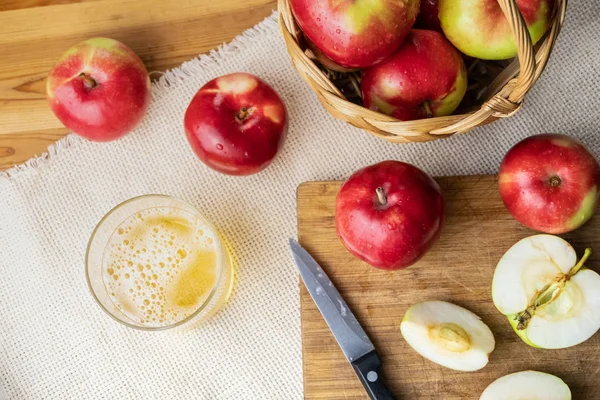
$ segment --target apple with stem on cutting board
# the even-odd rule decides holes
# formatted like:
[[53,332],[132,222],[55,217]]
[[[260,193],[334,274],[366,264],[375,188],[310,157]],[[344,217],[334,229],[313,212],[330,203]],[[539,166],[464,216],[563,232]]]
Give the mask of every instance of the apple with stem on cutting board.
[[384,61],[363,71],[361,87],[365,107],[394,117],[404,121],[450,115],[458,106],[466,93],[467,83],[467,72],[461,55],[441,33],[434,31],[413,29],[396,52]]
[[524,238],[511,247],[501,258],[496,267],[492,283],[492,298],[497,309],[508,318],[511,325],[519,337],[530,346],[549,349],[560,349],[576,345],[587,340],[600,329],[600,275],[592,270],[585,268],[585,264],[592,251],[587,249],[579,261],[572,246],[562,238],[553,235],[541,234]]
[[373,65],[383,60],[398,48],[413,25],[419,10],[419,0],[290,0],[291,9],[298,24],[304,33],[309,39],[322,53],[336,64],[346,68],[362,68]]
[[184,124],[187,138],[194,152],[207,166],[221,173],[232,175],[249,175],[261,171],[270,164],[283,144],[286,135],[288,119],[285,105],[274,89],[256,76],[248,73],[234,73],[216,78],[205,84],[196,94],[187,108],[184,119]]
[[444,217],[444,200],[440,187],[429,175],[412,165],[398,161],[385,161],[357,171],[343,184],[336,198],[335,211],[335,221],[337,233],[345,247],[356,257],[375,267],[388,270],[400,269],[412,265],[424,255],[439,237]]
[[146,68],[137,55],[124,44],[110,38],[93,38],[77,44],[68,50],[57,62],[48,76],[46,89],[48,102],[54,114],[67,128],[81,136],[94,141],[107,141],[114,140],[127,134],[139,124],[146,112],[151,100],[151,85]]
[[502,161],[499,174],[499,189],[501,197],[508,210],[517,221],[529,228],[546,233],[559,234],[574,230],[586,222],[596,211],[600,194],[600,166],[595,158],[580,141],[565,135],[553,134],[543,134],[526,138],[511,148]]
[[[517,56],[517,46],[510,25],[497,0],[439,0],[439,17],[442,29],[445,35],[460,52],[472,57],[487,60],[502,60]],[[554,6],[554,0],[516,0],[517,6],[526,24],[533,44],[537,43],[549,28]]]

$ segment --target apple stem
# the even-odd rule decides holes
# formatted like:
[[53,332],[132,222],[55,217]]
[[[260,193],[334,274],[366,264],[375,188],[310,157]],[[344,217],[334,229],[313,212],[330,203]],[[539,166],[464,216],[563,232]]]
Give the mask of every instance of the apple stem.
[[553,187],[557,187],[561,184],[561,180],[560,177],[556,176],[551,176],[549,180],[549,185]]
[[97,86],[97,82],[90,76],[84,73],[82,73],[78,76],[82,79],[84,83],[84,87],[88,90],[90,90]]
[[236,115],[236,117],[238,120],[239,121],[243,121],[250,115],[251,111],[252,110],[246,107],[242,107]]
[[591,248],[586,248],[583,256],[575,266],[573,267],[569,273],[569,278],[575,275],[585,263],[592,253],[592,252]]
[[382,187],[378,187],[376,190],[377,197],[380,205],[382,206],[386,206],[387,204],[387,195],[386,195],[384,190]]
[[429,101],[425,101],[423,104],[424,109],[425,109],[427,119],[428,118],[432,118],[433,116],[432,109],[431,111],[430,103]]

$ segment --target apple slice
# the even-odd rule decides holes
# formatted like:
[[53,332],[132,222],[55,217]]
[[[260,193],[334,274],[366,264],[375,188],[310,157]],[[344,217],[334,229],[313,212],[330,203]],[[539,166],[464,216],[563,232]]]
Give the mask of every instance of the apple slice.
[[542,234],[528,237],[518,242],[507,251],[497,265],[492,284],[492,295],[494,303],[498,310],[507,316],[513,328],[523,341],[531,346],[550,349],[559,349],[576,345],[588,339],[600,329],[600,275],[582,266],[592,252],[587,248],[582,259],[577,263],[575,251],[569,243],[556,236]]
[[571,400],[571,393],[569,387],[565,384],[563,380],[553,375],[536,371],[523,371],[504,376],[491,383],[484,391],[479,400],[516,400],[520,399],[543,400]]
[[408,309],[401,324],[401,331],[404,338],[411,347],[418,353],[429,360],[448,368],[463,371],[474,371],[483,368],[488,362],[488,354],[494,350],[495,344],[494,336],[488,326],[481,321],[479,317],[470,311],[454,304],[442,301],[426,301],[412,306]]

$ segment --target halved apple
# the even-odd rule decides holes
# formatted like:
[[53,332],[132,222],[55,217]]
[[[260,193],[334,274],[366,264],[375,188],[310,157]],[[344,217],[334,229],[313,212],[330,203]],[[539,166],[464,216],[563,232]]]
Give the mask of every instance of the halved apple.
[[492,284],[492,295],[494,304],[499,311],[507,316],[516,333],[528,344],[534,347],[553,349],[565,348],[576,345],[588,339],[600,329],[600,274],[582,267],[592,251],[588,248],[578,263],[575,251],[569,243],[557,236],[541,234],[528,237],[519,241],[506,252],[497,265]]
[[483,368],[488,362],[488,354],[494,350],[495,346],[494,336],[488,326],[481,321],[479,317],[470,311],[454,304],[442,301],[426,301],[412,306],[408,309],[401,324],[401,331],[404,338],[411,347],[422,356],[436,363],[449,368],[462,371],[474,371]]
[[553,375],[536,371],[523,371],[504,376],[491,383],[484,391],[479,400],[518,400],[523,399],[538,400],[571,400],[571,394],[570,390],[563,380]]

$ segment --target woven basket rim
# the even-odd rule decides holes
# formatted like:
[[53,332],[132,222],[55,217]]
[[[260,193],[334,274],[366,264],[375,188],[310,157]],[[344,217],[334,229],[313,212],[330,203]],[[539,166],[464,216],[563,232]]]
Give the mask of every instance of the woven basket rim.
[[291,11],[290,0],[278,0],[278,10],[280,27],[289,53],[295,68],[313,90],[326,110],[335,117],[367,131],[376,136],[392,142],[417,142],[435,140],[459,133],[465,133],[475,127],[487,124],[501,118],[509,117],[518,112],[527,93],[535,83],[545,68],[565,18],[567,4],[567,0],[554,0],[553,16],[549,29],[539,43],[534,47],[523,18],[518,8],[515,0],[498,0],[499,5],[507,18],[516,41],[518,52],[517,56],[481,95],[483,102],[478,110],[467,113],[409,121],[401,121],[390,116],[379,113],[348,101],[300,46],[301,31],[297,24]]

